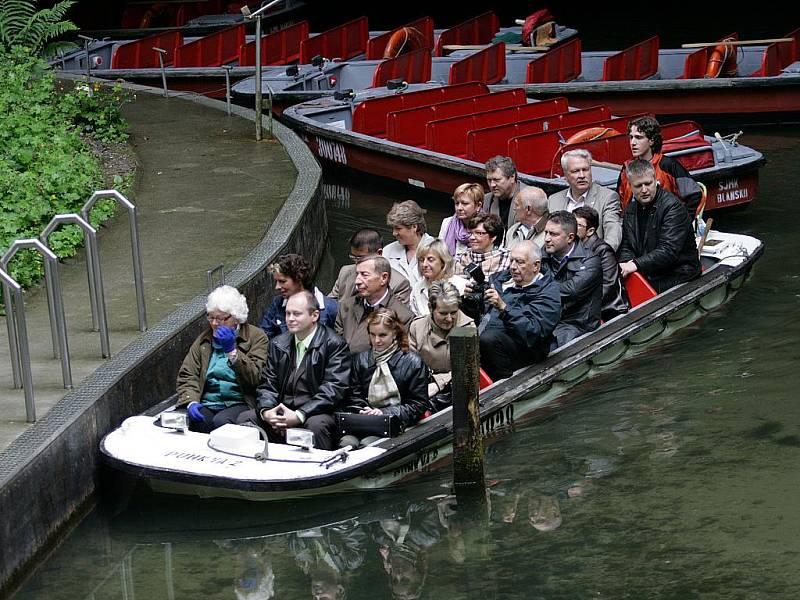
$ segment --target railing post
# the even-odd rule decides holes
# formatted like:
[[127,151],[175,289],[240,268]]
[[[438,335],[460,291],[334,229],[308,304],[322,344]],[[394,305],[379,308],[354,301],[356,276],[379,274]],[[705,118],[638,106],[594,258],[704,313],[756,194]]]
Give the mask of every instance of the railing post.
[[480,427],[479,392],[479,348],[477,332],[474,328],[459,328],[454,329],[448,337],[449,341],[452,370],[453,453],[454,484],[457,490],[459,486],[484,487],[483,450],[483,440]]
[[229,65],[223,65],[223,69],[225,70],[226,90],[226,103],[227,115],[231,117],[231,103],[232,99],[231,92],[231,87],[230,72],[232,67]]
[[164,57],[168,51],[157,47],[151,47],[158,55],[162,80],[163,94],[164,98],[169,96],[168,92],[166,75],[165,70]]
[[225,285],[225,280],[224,263],[220,263],[220,264],[213,268],[206,271],[207,281],[208,293],[211,293],[215,288],[213,281],[213,275],[218,272],[220,276],[219,286]]
[[101,351],[103,358],[108,358],[111,354],[103,283],[99,258],[96,234],[96,229],[89,224],[84,218],[74,213],[57,215],[53,218],[40,235],[39,239],[47,246],[50,235],[62,224],[73,224],[78,226],[83,230],[86,242],[87,264],[87,275],[89,284],[90,300],[92,315],[92,327],[95,331],[99,329],[101,340]]
[[137,214],[136,206],[116,190],[101,190],[94,193],[81,210],[81,215],[85,221],[90,222],[90,213],[97,201],[103,198],[112,198],[128,210],[135,286],[136,291],[139,325],[139,330],[143,332],[147,330],[147,325],[140,243],[138,231]]
[[262,64],[261,55],[261,36],[262,28],[261,19],[263,14],[275,5],[284,0],[274,0],[263,5],[256,12],[251,12],[248,6],[244,5],[240,10],[247,20],[256,19],[255,36],[255,110],[256,141],[262,141],[262,114],[261,69]]
[[[27,422],[32,423],[36,420],[35,408],[26,320],[23,294],[21,286],[4,270],[0,268],[0,279],[3,283],[4,291],[8,291],[6,307],[7,321],[10,325],[9,334],[9,340],[10,346],[12,339],[11,330],[13,329],[14,344],[19,349],[12,351],[12,365],[17,367],[21,370],[22,384],[25,399],[26,415]],[[13,304],[7,303],[13,289]],[[20,365],[14,365],[17,361]]]

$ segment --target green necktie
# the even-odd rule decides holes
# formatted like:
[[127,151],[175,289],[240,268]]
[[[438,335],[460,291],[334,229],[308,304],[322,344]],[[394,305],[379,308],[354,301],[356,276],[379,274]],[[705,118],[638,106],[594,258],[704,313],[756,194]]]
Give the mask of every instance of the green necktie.
[[306,346],[303,340],[297,340],[296,345],[296,368],[300,366],[306,351]]

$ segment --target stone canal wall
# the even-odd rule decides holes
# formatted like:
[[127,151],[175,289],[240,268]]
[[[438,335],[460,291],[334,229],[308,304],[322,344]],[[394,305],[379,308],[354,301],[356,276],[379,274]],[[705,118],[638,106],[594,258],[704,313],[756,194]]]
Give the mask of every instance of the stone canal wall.
[[[174,393],[175,376],[186,350],[205,325],[205,295],[199,295],[153,327],[106,362],[0,454],[0,596],[12,590],[32,560],[43,555],[92,497],[97,488],[100,468],[99,443],[102,437],[127,417],[140,412]],[[271,281],[266,268],[278,255],[289,252],[301,253],[315,264],[320,262],[327,238],[327,223],[324,203],[321,198],[321,170],[303,142],[287,128],[276,122],[273,132],[291,158],[298,174],[293,190],[259,244],[233,269],[226,273],[226,283],[236,286],[248,297],[251,319],[256,322],[271,298]],[[225,103],[194,96],[186,100],[225,111]],[[233,107],[234,114],[254,121],[254,111]],[[161,93],[149,88],[129,86],[138,93]]]

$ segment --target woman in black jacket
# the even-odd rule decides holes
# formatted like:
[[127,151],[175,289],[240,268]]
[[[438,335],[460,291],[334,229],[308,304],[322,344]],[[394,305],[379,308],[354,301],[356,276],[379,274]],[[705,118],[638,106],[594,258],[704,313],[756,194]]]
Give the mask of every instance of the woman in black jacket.
[[371,348],[354,356],[351,374],[352,404],[358,407],[359,414],[372,415],[397,415],[404,427],[416,424],[429,407],[427,387],[428,369],[419,355],[409,349],[407,334],[395,311],[387,308],[378,308],[366,319]]

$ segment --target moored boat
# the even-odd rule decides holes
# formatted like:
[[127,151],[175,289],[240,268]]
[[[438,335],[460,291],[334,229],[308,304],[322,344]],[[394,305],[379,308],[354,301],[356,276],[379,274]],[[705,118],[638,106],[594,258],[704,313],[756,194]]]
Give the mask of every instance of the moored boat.
[[[560,155],[573,148],[588,148],[594,157],[593,180],[599,184],[615,188],[622,163],[631,157],[627,136],[627,118],[615,117],[607,106],[598,106],[582,110],[570,110],[564,97],[538,102],[527,100],[524,88],[512,88],[490,94],[486,85],[474,82],[438,87],[412,85],[400,94],[375,89],[353,98],[324,98],[295,105],[285,110],[283,119],[301,135],[315,155],[327,164],[341,166],[448,193],[466,181],[483,182],[485,161],[495,155],[508,155],[514,160],[522,181],[541,187],[549,194],[568,186],[561,172]],[[698,123],[684,121],[663,126],[664,152],[680,161],[707,189],[706,211],[747,204],[756,197],[758,185],[758,169],[765,160],[760,152],[738,143],[738,137],[705,136]]]
[[[358,450],[332,452],[263,443],[252,429],[232,425],[218,436],[189,432],[183,433],[158,425],[176,414],[169,399],[143,415],[131,417],[102,440],[101,449],[105,461],[113,467],[147,480],[156,491],[212,497],[234,497],[255,500],[265,500],[336,492],[348,489],[375,489],[410,480],[445,463],[451,453],[452,421],[450,408],[428,417],[396,438],[385,438]],[[553,352],[544,362],[519,370],[507,380],[498,381],[481,391],[481,426],[488,437],[498,436],[523,419],[530,418],[559,402],[569,401],[563,393],[580,380],[610,368],[724,303],[740,288],[763,249],[762,243],[754,237],[711,231],[702,252],[705,270],[699,279],[677,286],[634,307],[629,313],[620,316]]]
[[[255,36],[248,35],[245,22],[239,19],[230,25],[199,37],[187,37],[192,33],[178,29],[160,30],[141,39],[96,41],[86,48],[54,60],[53,65],[61,70],[110,79],[123,79],[135,83],[160,87],[163,81],[172,90],[197,92],[214,97],[226,97],[227,86],[255,74]],[[302,72],[317,68],[317,64],[361,62],[380,63],[395,55],[415,51],[438,56],[445,54],[450,44],[486,44],[496,36],[523,36],[523,26],[501,27],[495,13],[488,12],[447,29],[435,31],[433,20],[427,16],[389,31],[370,33],[367,17],[361,17],[317,34],[310,34],[308,20],[292,23],[265,34],[261,41],[261,65],[277,67],[282,74],[287,65],[303,65]],[[538,47],[542,52],[576,35],[576,30],[561,26],[546,18],[529,36],[537,40],[535,32],[540,28],[549,32]],[[409,31],[416,37],[397,43],[397,37]]]

